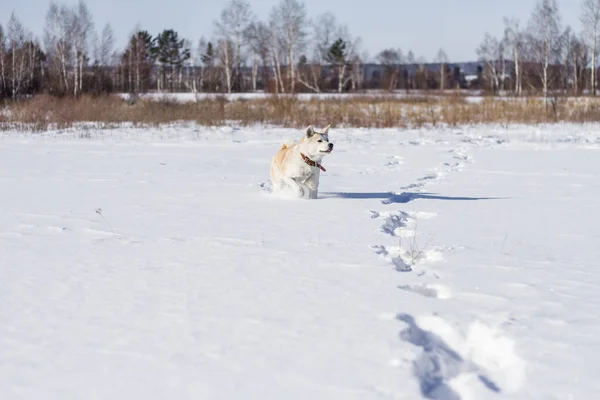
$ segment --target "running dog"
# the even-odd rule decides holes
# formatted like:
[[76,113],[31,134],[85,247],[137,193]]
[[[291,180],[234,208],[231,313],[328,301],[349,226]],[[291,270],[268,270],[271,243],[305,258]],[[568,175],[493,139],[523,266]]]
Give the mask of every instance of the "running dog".
[[297,197],[312,199],[316,199],[318,194],[319,179],[321,171],[327,171],[321,164],[322,159],[333,150],[334,144],[330,142],[328,134],[330,126],[329,124],[322,132],[315,131],[311,124],[306,130],[305,134],[298,142],[290,145],[284,143],[278,152],[273,156],[270,166],[270,174],[273,186],[273,193],[286,191],[290,191]]

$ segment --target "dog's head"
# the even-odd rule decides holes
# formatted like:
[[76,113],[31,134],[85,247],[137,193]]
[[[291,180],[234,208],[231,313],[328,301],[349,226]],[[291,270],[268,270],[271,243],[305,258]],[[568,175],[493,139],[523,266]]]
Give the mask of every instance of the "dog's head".
[[329,125],[320,132],[316,131],[311,125],[307,127],[305,135],[301,140],[303,149],[308,157],[319,159],[330,153],[333,150],[334,144],[329,141],[329,136],[328,136],[330,125]]

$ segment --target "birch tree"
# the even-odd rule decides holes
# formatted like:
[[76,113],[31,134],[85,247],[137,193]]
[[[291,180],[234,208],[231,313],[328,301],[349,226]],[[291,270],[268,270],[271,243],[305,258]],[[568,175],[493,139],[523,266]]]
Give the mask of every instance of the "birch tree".
[[398,81],[399,69],[399,65],[403,62],[403,58],[402,51],[399,49],[388,48],[381,51],[376,57],[377,61],[383,65],[389,80],[388,86],[388,90],[392,91],[396,89]]
[[136,27],[135,31],[132,35],[129,40],[128,46],[121,57],[122,63],[126,68],[127,87],[129,92],[133,93],[134,97],[140,93],[146,91],[150,86],[150,82],[151,70],[155,60],[156,52],[155,52],[153,39],[149,32],[140,29]]
[[200,59],[202,64],[201,87],[204,87],[206,81],[207,81],[206,85],[209,90],[213,91],[215,87],[214,67],[215,63],[215,56],[214,47],[212,42],[208,42],[203,38],[200,39],[198,52],[200,53]]
[[270,22],[276,36],[280,38],[284,51],[290,92],[294,92],[296,80],[296,66],[301,52],[305,49],[307,33],[306,29],[307,23],[306,24],[307,14],[305,4],[300,0],[281,0],[272,10],[270,16]]
[[335,16],[330,12],[326,12],[319,15],[311,24],[313,29],[312,34],[312,42],[314,45],[314,56],[317,62],[322,65],[326,62],[326,58],[331,46],[335,40],[339,38],[339,28]]
[[232,89],[232,84],[231,79],[235,78],[239,89],[241,85],[241,81],[240,68],[245,57],[245,50],[250,27],[254,18],[249,4],[244,0],[230,0],[225,9],[221,12],[220,19],[214,23],[217,36],[221,45],[219,47],[224,52],[221,57],[229,58],[229,53],[231,53],[232,60],[223,66],[228,68],[232,66],[232,70],[225,70],[226,79],[228,79],[227,86],[229,94]]
[[263,81],[267,84],[269,76],[268,75],[269,61],[271,57],[271,48],[270,43],[271,37],[271,33],[268,26],[263,21],[258,21],[252,23],[249,29],[248,34],[249,43],[251,50],[256,57],[258,57],[263,75]]
[[544,96],[546,99],[551,82],[554,77],[550,75],[549,66],[558,61],[560,57],[561,38],[560,19],[556,0],[538,0],[534,8],[528,27],[528,43],[533,62],[539,64],[538,73]]
[[444,50],[440,48],[437,54],[435,61],[439,63],[440,65],[440,90],[444,90],[445,89],[446,67],[446,66],[448,62],[448,57],[445,51],[446,50]]
[[7,87],[6,76],[6,68],[7,70],[6,61],[7,57],[6,56],[6,40],[5,36],[4,31],[0,24],[0,98],[6,94]]
[[573,90],[576,94],[580,94],[584,86],[583,83],[584,71],[588,62],[588,48],[582,39],[574,35],[569,51],[570,64],[572,65],[572,71]]
[[335,38],[335,32],[337,29],[337,22],[334,15],[330,12],[326,12],[317,16],[310,24],[311,28],[309,37],[309,41],[311,45],[310,53],[310,57],[304,68],[298,70],[298,81],[307,88],[316,92],[320,92],[321,71],[323,67],[327,62],[327,57]]
[[15,98],[26,83],[27,77],[27,60],[26,43],[31,40],[31,38],[13,11],[9,20],[7,28],[8,48],[8,52],[10,55],[10,72],[11,80],[10,84],[12,97]]
[[485,68],[484,73],[491,86],[494,93],[500,88],[500,72],[498,68],[498,63],[502,57],[502,46],[500,41],[495,37],[488,33],[485,33],[483,41],[480,45],[476,52],[480,61],[485,62]]
[[352,75],[347,72],[353,66],[352,61],[356,62],[358,58],[358,51],[360,44],[360,38],[353,38],[347,26],[340,26],[336,31],[337,40],[330,46],[325,59],[336,68],[338,76],[338,93],[341,93],[348,82],[352,79]]
[[572,75],[574,69],[572,64],[571,53],[571,49],[574,43],[575,39],[573,32],[571,27],[567,27],[563,33],[561,37],[561,61],[560,82],[563,89],[567,94],[570,84],[573,80]]
[[585,38],[585,41],[589,48],[591,57],[591,83],[593,96],[596,96],[597,86],[596,82],[597,70],[598,40],[600,32],[600,0],[584,0],[582,6],[580,19],[583,25],[583,34]]
[[114,50],[114,45],[115,43],[113,31],[110,24],[106,24],[103,29],[98,44],[97,42],[96,59],[101,66],[109,66],[111,62],[111,57]]
[[68,8],[64,5],[58,6],[55,2],[51,2],[47,11],[44,32],[44,44],[46,53],[49,57],[58,77],[59,90],[65,92],[70,90],[68,71],[69,66],[73,64],[71,58],[71,54],[70,49],[71,45],[70,24],[70,17]]
[[93,28],[92,16],[87,5],[83,0],[79,0],[77,7],[70,11],[69,20],[69,29],[72,57],[75,62],[74,69],[74,96],[77,96],[83,89],[83,68],[89,47],[89,41]]
[[519,96],[522,94],[522,83],[521,62],[524,43],[524,39],[519,20],[505,17],[504,20],[505,29],[504,34],[506,44],[512,51],[512,57],[514,64],[514,93]]
[[225,86],[228,94],[232,92],[233,76],[233,71],[235,63],[234,52],[234,44],[231,40],[224,38],[220,38],[217,43],[217,51],[219,63],[220,67],[222,68],[225,82]]
[[350,80],[351,78],[352,90],[354,91],[362,89],[363,85],[364,77],[364,60],[369,58],[357,54],[353,56],[354,57],[350,60],[352,66]]
[[269,22],[268,32],[269,36],[269,51],[271,56],[274,74],[276,81],[276,93],[285,93],[285,85],[282,73],[281,61],[284,57],[282,56],[283,52],[283,41],[280,35],[280,21],[272,17]]

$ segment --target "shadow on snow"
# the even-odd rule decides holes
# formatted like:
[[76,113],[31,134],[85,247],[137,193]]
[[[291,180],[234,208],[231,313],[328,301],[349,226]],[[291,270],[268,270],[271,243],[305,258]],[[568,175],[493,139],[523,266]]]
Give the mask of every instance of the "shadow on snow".
[[434,193],[427,193],[405,192],[398,194],[391,192],[325,192],[319,197],[326,198],[361,199],[381,199],[383,204],[402,203],[408,203],[417,199],[432,200],[460,201],[492,200],[497,199],[505,199],[507,198],[491,197],[464,197],[460,196],[456,197],[439,195]]

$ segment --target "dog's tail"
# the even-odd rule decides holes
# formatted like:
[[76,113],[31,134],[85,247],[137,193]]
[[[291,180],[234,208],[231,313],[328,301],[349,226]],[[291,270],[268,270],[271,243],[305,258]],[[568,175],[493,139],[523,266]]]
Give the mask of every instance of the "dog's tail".
[[280,151],[285,149],[288,148],[292,147],[297,143],[296,141],[287,139],[287,140],[283,141],[285,142],[281,145]]

